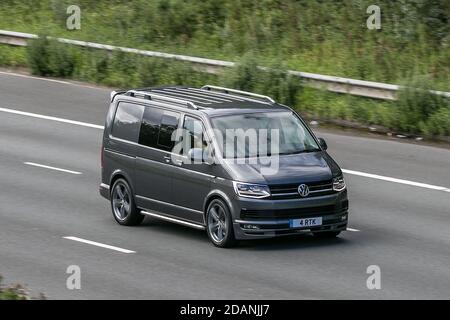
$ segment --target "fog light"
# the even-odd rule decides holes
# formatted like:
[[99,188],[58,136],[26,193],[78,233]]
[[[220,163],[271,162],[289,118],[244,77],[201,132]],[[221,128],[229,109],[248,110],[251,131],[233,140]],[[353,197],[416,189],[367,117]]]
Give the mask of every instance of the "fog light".
[[245,229],[258,230],[259,228],[259,226],[250,224],[244,224],[243,227]]

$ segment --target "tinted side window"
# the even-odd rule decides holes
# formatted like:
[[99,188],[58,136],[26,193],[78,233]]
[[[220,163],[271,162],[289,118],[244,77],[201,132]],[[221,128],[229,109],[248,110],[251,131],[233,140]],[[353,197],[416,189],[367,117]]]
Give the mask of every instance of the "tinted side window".
[[117,108],[115,118],[113,124],[112,131],[112,135],[117,138],[133,142],[137,142],[139,132],[140,124],[144,110],[143,106],[131,104],[130,103],[120,102]]
[[162,117],[161,122],[159,135],[157,144],[158,148],[168,151],[172,151],[176,142],[172,140],[172,134],[178,127],[179,119],[180,115],[177,113],[165,111]]
[[139,139],[139,144],[171,152],[176,142],[171,140],[172,134],[178,127],[179,118],[180,116],[177,112],[165,111],[161,109],[152,107],[146,107],[144,112]]
[[155,108],[151,107],[146,107],[144,113],[141,128],[139,140],[139,144],[147,146],[156,148],[158,139],[159,132],[162,116],[164,112],[162,109]]

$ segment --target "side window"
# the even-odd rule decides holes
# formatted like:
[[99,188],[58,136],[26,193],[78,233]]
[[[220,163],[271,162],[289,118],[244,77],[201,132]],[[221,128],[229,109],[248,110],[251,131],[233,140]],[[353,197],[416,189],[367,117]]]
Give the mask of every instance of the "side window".
[[150,107],[145,107],[140,133],[139,140],[139,144],[155,148],[157,147],[157,143],[160,126],[161,121],[163,114],[163,110],[161,109]]
[[186,155],[190,148],[200,148],[206,150],[207,146],[207,143],[205,139],[203,125],[201,121],[192,117],[186,116],[184,122],[183,128],[185,131],[185,136],[187,140],[183,145],[183,153]]
[[179,119],[180,115],[177,113],[165,111],[162,117],[161,122],[157,145],[158,145],[158,148],[168,151],[172,151],[176,142],[172,140],[172,134],[178,127]]
[[144,111],[144,107],[140,105],[136,105],[124,102],[120,102],[117,108],[113,124],[112,131],[112,135],[117,138],[133,142],[137,142],[138,138],[139,130],[142,117]]
[[180,116],[177,112],[165,111],[161,109],[152,107],[146,107],[144,112],[139,139],[139,144],[150,147],[159,149],[171,152],[176,141],[172,141],[172,133],[177,129]]

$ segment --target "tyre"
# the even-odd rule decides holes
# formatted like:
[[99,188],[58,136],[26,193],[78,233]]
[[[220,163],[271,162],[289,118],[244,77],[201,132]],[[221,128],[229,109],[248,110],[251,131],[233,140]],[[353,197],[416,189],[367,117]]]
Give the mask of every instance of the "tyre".
[[143,221],[144,217],[135,206],[134,198],[130,187],[127,181],[123,179],[118,179],[113,185],[111,193],[111,206],[113,215],[115,219],[118,223],[122,225],[129,226],[139,225]]
[[323,232],[317,232],[312,234],[318,238],[334,238],[338,236],[341,232],[342,231],[327,231]]
[[234,234],[231,214],[226,204],[222,200],[218,199],[214,199],[209,205],[207,209],[206,217],[207,227],[206,227],[208,236],[211,241],[215,246],[223,248],[231,247],[236,244],[236,240]]

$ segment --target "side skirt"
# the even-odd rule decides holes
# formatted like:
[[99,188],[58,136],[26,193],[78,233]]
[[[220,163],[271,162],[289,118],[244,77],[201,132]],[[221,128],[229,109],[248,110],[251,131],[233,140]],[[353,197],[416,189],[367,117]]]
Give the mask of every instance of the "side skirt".
[[200,224],[189,222],[179,219],[173,217],[169,217],[158,213],[152,212],[148,210],[141,210],[141,213],[158,219],[186,226],[200,230],[205,230],[205,226]]

